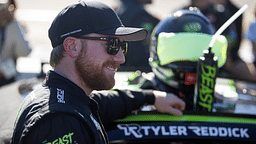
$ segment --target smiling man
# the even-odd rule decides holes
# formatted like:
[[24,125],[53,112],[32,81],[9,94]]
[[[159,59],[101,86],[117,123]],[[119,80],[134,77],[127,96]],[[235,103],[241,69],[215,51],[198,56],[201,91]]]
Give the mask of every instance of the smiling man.
[[18,114],[15,124],[12,143],[16,144],[31,143],[43,143],[47,144],[56,143],[60,143],[101,144],[108,143],[107,137],[103,125],[116,119],[123,118],[131,113],[131,111],[138,109],[142,106],[148,104],[154,104],[158,111],[181,116],[186,104],[174,95],[158,91],[135,91],[123,90],[105,91],[92,93],[93,90],[111,90],[115,84],[114,76],[120,65],[125,62],[125,55],[127,52],[127,41],[136,41],[143,40],[147,35],[147,31],[140,28],[136,28],[124,27],[114,11],[108,6],[102,3],[96,2],[87,2],[81,1],[65,8],[59,13],[53,22],[49,30],[49,35],[53,48],[50,59],[50,63],[55,71],[49,71],[42,85],[30,93],[25,99]]
[[[114,76],[116,71],[117,71],[121,64],[125,62],[124,54],[127,52],[126,43],[124,40],[123,36],[116,36],[116,37],[105,35],[92,33],[87,35],[83,37],[78,37],[79,41],[76,45],[81,45],[77,51],[73,52],[73,54],[70,53],[71,57],[78,57],[74,62],[75,64],[75,69],[78,75],[75,75],[82,79],[81,80],[80,87],[87,87],[83,90],[87,93],[85,94],[90,94],[92,90],[107,90],[112,88],[115,84]],[[68,41],[70,39],[70,43],[66,45],[67,47],[74,42],[76,43],[77,39],[72,38],[67,38]],[[56,70],[63,68],[56,67]],[[71,60],[70,62],[74,63]],[[70,68],[73,69],[74,71],[74,68]]]

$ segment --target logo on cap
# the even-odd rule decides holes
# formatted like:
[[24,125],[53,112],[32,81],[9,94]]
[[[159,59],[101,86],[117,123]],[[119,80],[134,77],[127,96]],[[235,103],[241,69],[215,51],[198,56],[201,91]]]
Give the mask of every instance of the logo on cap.
[[80,32],[83,30],[81,29],[77,29],[79,30],[72,31],[67,33],[60,36],[61,38],[66,36],[69,35]]

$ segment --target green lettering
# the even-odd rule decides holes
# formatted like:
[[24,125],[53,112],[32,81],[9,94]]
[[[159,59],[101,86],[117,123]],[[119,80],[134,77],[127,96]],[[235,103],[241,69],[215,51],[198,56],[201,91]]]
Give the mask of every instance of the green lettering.
[[57,139],[53,141],[52,144],[58,144],[58,139]]
[[204,75],[201,76],[202,80],[202,84],[203,84],[213,89],[214,87],[214,79],[206,76]]
[[[204,98],[204,96],[200,91],[199,96],[201,101],[203,102],[207,102],[211,104],[213,100],[213,99],[211,94],[206,94]],[[208,102],[207,100],[208,98]]]
[[213,96],[211,95],[213,91],[213,90],[201,84],[201,89],[199,91],[199,95],[200,101],[198,103],[203,107],[209,108],[208,109],[209,113],[211,110],[212,105],[211,107],[213,100]]
[[68,143],[72,144],[72,137],[74,133],[70,133],[66,135],[65,135],[61,138],[59,138],[55,140],[51,143],[52,142],[47,142],[47,140],[43,141],[43,144],[70,144]]
[[212,93],[213,91],[214,90],[202,84],[200,86],[200,94],[201,92],[203,96],[204,95],[208,93]]
[[64,143],[65,142],[67,144],[71,143],[69,141],[69,135],[64,135],[62,139]]
[[43,144],[51,144],[51,142],[47,142],[47,140],[46,140],[41,143]]
[[71,142],[72,144],[72,137],[74,133],[69,133],[70,144]]
[[59,138],[59,143],[57,144],[65,144],[62,142],[62,138]]
[[201,65],[202,74],[201,77],[201,84],[199,90],[199,95],[200,101],[198,103],[199,105],[208,109],[208,112],[211,112],[212,107],[213,97],[214,87],[215,81],[216,67],[214,67],[207,65]]
[[202,74],[207,76],[210,77],[214,78],[216,73],[216,67],[208,66],[210,65],[203,65],[205,64],[201,65],[202,73]]
[[204,107],[208,108],[208,112],[211,112],[211,104],[207,104],[205,103],[199,102],[199,106],[200,104],[203,108]]
[[69,144],[69,139],[68,141],[69,135],[64,135],[62,139],[64,143],[65,142],[67,144]]

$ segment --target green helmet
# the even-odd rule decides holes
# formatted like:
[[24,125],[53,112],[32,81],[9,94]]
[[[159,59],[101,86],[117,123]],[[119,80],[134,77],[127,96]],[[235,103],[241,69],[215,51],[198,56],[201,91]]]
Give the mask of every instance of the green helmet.
[[[187,90],[189,88],[194,91],[194,86],[196,79],[196,67],[199,57],[203,55],[203,50],[208,49],[214,30],[211,25],[207,17],[202,14],[197,8],[191,8],[188,10],[180,10],[176,12],[169,17],[159,22],[159,23],[155,28],[153,32],[151,37],[150,54],[149,63],[154,73],[158,79],[170,86],[175,88]],[[212,50],[218,58],[218,67],[222,67],[225,63],[226,59],[227,41],[224,36],[219,36],[215,42]]]

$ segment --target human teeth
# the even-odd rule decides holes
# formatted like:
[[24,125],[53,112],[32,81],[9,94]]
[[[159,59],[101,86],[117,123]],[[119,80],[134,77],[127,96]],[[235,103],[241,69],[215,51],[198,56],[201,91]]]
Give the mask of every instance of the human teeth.
[[116,71],[114,69],[109,67],[108,69],[111,69],[109,70]]

